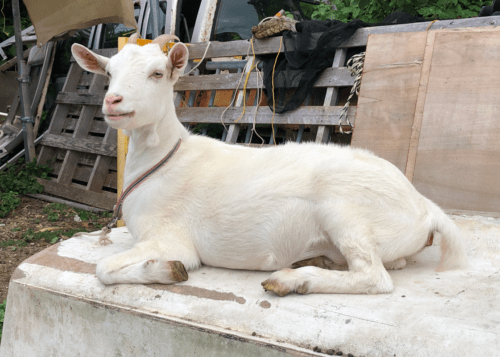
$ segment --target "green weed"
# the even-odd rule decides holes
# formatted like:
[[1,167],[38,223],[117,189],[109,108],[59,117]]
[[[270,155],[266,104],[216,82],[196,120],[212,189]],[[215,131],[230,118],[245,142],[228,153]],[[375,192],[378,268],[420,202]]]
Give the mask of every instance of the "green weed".
[[0,218],[4,217],[18,206],[21,202],[18,196],[19,194],[40,193],[43,191],[43,186],[35,180],[37,177],[49,179],[48,175],[52,170],[46,165],[37,165],[35,161],[28,163],[24,163],[24,159],[20,159],[18,164],[8,164],[4,171],[0,172]]
[[416,15],[421,16],[430,20],[435,19],[445,19],[468,18],[477,16],[482,6],[491,4],[491,0],[481,0],[479,1],[471,0],[393,0],[389,1],[383,0],[334,0],[329,2],[336,5],[337,10],[332,10],[332,5],[321,3],[316,5],[301,3],[301,7],[306,17],[312,19],[318,20],[335,19],[345,22],[355,19],[359,19],[368,23],[380,22],[390,14],[396,11],[402,11],[414,16]]
[[51,231],[35,232],[30,228],[22,235],[24,242],[27,243],[33,242],[44,239],[48,243],[54,244],[59,240],[60,236],[71,237],[78,232],[84,232],[88,231],[84,228],[71,229],[67,231],[60,229]]
[[43,209],[43,213],[47,215],[47,219],[52,222],[55,222],[59,220],[60,216],[66,216],[70,213],[68,212],[69,208],[67,205],[59,203],[50,203],[50,204],[44,207]]
[[4,319],[6,307],[6,300],[4,300],[3,303],[0,304],[0,339],[1,341],[3,326]]

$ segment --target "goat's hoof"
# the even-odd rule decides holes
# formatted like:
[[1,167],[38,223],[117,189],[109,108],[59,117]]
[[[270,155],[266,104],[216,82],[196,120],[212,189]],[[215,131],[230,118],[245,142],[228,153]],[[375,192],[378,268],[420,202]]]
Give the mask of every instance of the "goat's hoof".
[[172,274],[172,279],[177,282],[187,281],[188,279],[188,274],[182,262],[178,261],[169,261],[168,263],[170,267]]
[[99,239],[98,244],[102,246],[104,246],[114,243],[107,237],[102,237],[100,238]]
[[284,284],[274,279],[268,279],[261,283],[265,291],[270,291],[281,297],[288,295],[291,291]]

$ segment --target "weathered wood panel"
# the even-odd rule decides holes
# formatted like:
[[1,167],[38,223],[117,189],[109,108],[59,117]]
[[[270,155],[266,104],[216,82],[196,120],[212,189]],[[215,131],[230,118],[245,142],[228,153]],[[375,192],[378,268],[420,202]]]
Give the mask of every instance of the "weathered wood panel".
[[87,105],[102,106],[103,102],[103,95],[101,94],[84,93],[72,92],[60,92],[56,99],[56,104],[76,104]]
[[[188,76],[180,77],[174,88],[176,91],[199,90],[226,90],[235,89],[239,83],[241,89],[244,85],[244,79],[241,81],[241,73],[233,73],[229,74],[219,74],[195,76]],[[353,86],[354,80],[348,69],[344,68],[329,68],[324,70],[314,85],[315,88],[324,87],[334,87]],[[257,78],[258,74],[254,72],[250,74],[247,84],[247,89],[255,89],[262,86],[262,80]],[[300,79],[299,76],[289,87],[298,87]],[[276,88],[283,87],[283,83],[278,80],[274,83]]]
[[[259,107],[257,115],[259,124],[284,124],[288,125],[293,124],[318,125],[337,125],[342,107],[336,106],[331,107],[321,106],[300,107],[293,111],[281,114],[276,114],[272,122],[272,111],[267,107]],[[205,108],[193,107],[195,108],[184,108],[176,108],[176,112],[181,122],[192,123],[221,123],[221,116],[226,108],[211,107]],[[224,114],[223,119],[224,123],[229,124],[233,124],[241,115],[243,108],[233,108],[228,109]],[[255,107],[246,107],[246,111],[242,118],[237,122],[240,124],[248,124],[253,123]],[[354,122],[356,108],[349,108],[348,116],[353,124]]]
[[83,186],[75,184],[63,185],[59,184],[54,181],[52,181],[37,179],[44,187],[44,191],[59,197],[63,197],[71,200],[92,206],[109,210],[113,210],[113,207],[116,203],[116,194],[105,192],[98,193],[87,190]]
[[496,70],[500,61],[500,31],[446,32],[436,34],[432,59],[413,182],[418,190],[446,208],[479,211],[500,212],[500,187],[499,183],[500,163],[500,93],[497,86],[500,81],[500,71]]
[[117,146],[116,143],[108,143],[86,139],[78,138],[65,137],[60,135],[46,134],[42,140],[42,145],[46,146],[59,148],[81,152],[102,155],[116,157],[116,150]]
[[406,166],[409,144],[413,123],[427,36],[425,31],[415,33],[399,33],[370,36],[366,53],[363,75],[356,114],[356,125],[353,135],[351,144],[356,147],[367,148],[379,156],[391,162],[404,172]]

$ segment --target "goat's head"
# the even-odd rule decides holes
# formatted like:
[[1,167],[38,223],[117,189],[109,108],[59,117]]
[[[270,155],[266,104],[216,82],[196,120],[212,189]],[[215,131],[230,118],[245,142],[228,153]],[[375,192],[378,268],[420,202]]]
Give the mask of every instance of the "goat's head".
[[150,44],[143,46],[136,45],[137,35],[133,35],[126,46],[116,55],[110,58],[104,57],[94,53],[82,45],[76,44],[72,45],[72,53],[78,63],[83,69],[98,74],[105,75],[110,78],[109,88],[104,99],[102,110],[105,115],[106,122],[114,128],[130,131],[147,125],[156,127],[159,120],[164,117],[169,109],[173,110],[173,86],[183,72],[188,60],[188,51],[186,46],[181,43],[175,44],[166,56],[162,49],[167,42],[178,38],[172,35],[161,35]]

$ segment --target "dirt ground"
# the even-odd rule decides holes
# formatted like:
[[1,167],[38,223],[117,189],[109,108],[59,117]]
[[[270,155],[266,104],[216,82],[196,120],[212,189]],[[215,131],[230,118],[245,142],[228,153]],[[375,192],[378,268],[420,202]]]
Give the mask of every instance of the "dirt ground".
[[[74,230],[96,231],[109,222],[110,217],[103,217],[103,214],[86,217],[85,214],[80,214],[84,220],[77,222],[75,216],[79,217],[76,210],[67,206],[58,210],[51,209],[54,205],[47,207],[51,203],[20,195],[22,204],[4,218],[0,218],[0,302],[4,301],[7,297],[9,281],[12,274],[16,267],[29,257],[52,245],[52,241],[70,239],[63,234],[70,234]],[[48,233],[44,237],[36,238],[43,232],[52,232],[52,236]],[[33,233],[32,238],[26,237],[26,232],[31,233],[30,228]],[[58,217],[56,220],[55,213]]]

